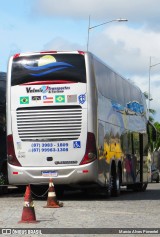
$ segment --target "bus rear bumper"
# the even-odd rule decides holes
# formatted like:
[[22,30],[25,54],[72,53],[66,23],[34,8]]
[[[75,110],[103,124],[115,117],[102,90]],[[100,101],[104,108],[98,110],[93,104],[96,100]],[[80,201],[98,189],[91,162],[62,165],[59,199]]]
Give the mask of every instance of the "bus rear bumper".
[[59,185],[66,185],[82,183],[97,183],[98,177],[98,169],[97,160],[93,162],[85,165],[76,166],[58,167],[19,167],[8,164],[8,176],[9,184],[16,185],[38,184],[48,184],[50,178],[54,178],[54,184]]

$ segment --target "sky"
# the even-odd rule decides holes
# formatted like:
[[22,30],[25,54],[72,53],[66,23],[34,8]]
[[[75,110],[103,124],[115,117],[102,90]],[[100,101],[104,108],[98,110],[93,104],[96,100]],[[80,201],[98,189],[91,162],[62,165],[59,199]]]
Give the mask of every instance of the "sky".
[[[88,43],[88,49],[108,65],[124,77],[139,87],[144,92],[149,92],[149,68],[150,70],[150,96],[153,100],[150,103],[150,108],[155,110],[154,120],[160,122],[160,23],[160,13],[159,0],[93,0],[15,0],[0,0],[0,53],[1,57],[0,62],[0,71],[7,71],[7,65],[10,56],[21,52],[36,52],[46,50],[87,50],[87,41]],[[89,15],[90,17],[90,27],[109,22],[101,26],[89,30],[89,42],[88,39]],[[127,22],[123,22],[111,21],[120,18],[127,19]]]

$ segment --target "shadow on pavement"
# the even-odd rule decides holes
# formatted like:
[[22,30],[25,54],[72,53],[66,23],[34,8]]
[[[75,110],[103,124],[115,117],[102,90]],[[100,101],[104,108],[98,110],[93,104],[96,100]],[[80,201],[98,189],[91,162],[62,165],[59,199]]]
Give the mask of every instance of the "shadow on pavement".
[[[60,200],[65,201],[69,200],[80,201],[90,201],[94,200],[99,201],[97,200],[103,201],[101,200],[108,201],[119,201],[126,200],[124,201],[143,200],[160,200],[160,184],[153,183],[148,185],[148,187],[145,192],[135,192],[131,190],[127,190],[123,188],[122,187],[120,196],[116,197],[107,197],[105,194],[101,193],[96,192],[98,191],[87,192],[79,190],[71,191],[65,191],[63,196],[61,195],[57,195],[57,199]],[[25,188],[9,187],[7,193],[6,192],[4,193],[0,192],[0,198],[3,197],[8,198],[13,197],[24,197],[25,192]],[[43,196],[44,192],[44,190],[43,189],[43,193],[39,193],[39,195],[33,195],[33,199],[36,200],[42,200],[42,201],[47,199],[47,192],[45,196]]]

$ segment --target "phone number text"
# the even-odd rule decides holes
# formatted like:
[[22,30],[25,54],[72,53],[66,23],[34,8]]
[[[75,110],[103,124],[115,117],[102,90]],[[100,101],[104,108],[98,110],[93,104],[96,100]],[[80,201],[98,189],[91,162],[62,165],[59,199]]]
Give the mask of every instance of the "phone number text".
[[31,152],[68,152],[68,148],[33,148],[32,147]]

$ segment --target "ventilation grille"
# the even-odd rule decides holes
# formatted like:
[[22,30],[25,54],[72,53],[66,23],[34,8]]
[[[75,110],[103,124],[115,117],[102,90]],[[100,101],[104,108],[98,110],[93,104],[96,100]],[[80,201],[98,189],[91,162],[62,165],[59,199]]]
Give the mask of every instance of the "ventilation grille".
[[82,120],[82,108],[79,106],[46,106],[44,107],[32,107],[18,108],[16,112],[17,116],[17,122],[18,132],[19,136],[22,141],[45,141],[47,140],[52,141],[56,141],[75,140],[79,138],[81,132]]

